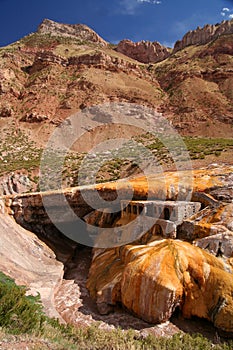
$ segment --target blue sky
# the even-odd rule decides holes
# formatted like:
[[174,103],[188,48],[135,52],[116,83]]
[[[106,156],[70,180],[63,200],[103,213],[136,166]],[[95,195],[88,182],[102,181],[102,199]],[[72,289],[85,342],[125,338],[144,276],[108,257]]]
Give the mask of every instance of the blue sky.
[[233,0],[198,0],[194,1],[182,0],[72,0],[42,0],[38,1],[34,0],[0,0],[0,47],[9,44],[30,33],[35,31],[44,18],[48,18],[57,21],[70,24],[81,23],[87,24],[106,40],[115,43],[126,38],[135,41],[143,40],[158,41],[163,44],[170,46],[179,39],[189,30],[208,23],[213,24],[220,22],[225,19],[233,18]]

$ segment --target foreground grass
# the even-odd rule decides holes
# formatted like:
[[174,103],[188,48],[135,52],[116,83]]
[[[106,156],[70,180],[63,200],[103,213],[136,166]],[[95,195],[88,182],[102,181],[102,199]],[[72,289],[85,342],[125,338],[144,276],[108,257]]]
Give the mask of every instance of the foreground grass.
[[110,331],[100,330],[99,323],[95,323],[92,327],[79,328],[69,325],[62,325],[57,320],[46,317],[43,312],[41,304],[38,298],[30,297],[25,295],[26,288],[15,284],[13,280],[9,278],[0,272],[0,347],[5,344],[7,350],[7,344],[13,346],[14,349],[19,349],[26,344],[28,349],[49,349],[60,350],[65,349],[70,350],[74,349],[93,350],[104,349],[109,350],[122,349],[129,350],[133,349],[158,350],[177,350],[198,349],[211,350],[209,349],[221,350],[231,350],[233,347],[233,342],[213,345],[209,340],[198,334],[193,335],[185,334],[177,334],[169,338],[156,338],[153,336],[142,337],[140,334],[133,330],[124,331],[120,329]]

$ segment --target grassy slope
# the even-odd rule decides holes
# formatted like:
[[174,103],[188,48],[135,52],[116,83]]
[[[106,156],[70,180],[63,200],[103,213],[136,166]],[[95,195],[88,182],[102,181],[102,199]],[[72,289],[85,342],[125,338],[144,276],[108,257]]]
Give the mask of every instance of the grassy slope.
[[119,329],[112,331],[105,331],[98,328],[98,322],[89,328],[75,328],[69,325],[65,326],[60,324],[54,319],[50,319],[44,315],[38,298],[25,296],[26,288],[15,285],[14,281],[9,278],[0,272],[0,344],[4,343],[4,349],[10,349],[10,346],[14,346],[14,349],[21,349],[23,345],[30,349],[54,349],[58,350],[67,349],[84,349],[82,350],[95,349],[140,349],[173,350],[199,349],[208,350],[212,349],[219,350],[228,350],[232,349],[233,343],[225,343],[213,345],[208,340],[197,334],[192,336],[188,335],[177,334],[170,338],[157,338],[150,336],[143,338],[133,330],[123,331]]

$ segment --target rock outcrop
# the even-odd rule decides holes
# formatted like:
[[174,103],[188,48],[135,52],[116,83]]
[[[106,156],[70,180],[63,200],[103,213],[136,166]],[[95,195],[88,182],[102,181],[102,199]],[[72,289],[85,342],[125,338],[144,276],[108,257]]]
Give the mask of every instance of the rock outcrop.
[[0,105],[0,118],[7,118],[12,116],[14,112],[13,111],[12,107],[11,106],[7,104],[2,104],[4,105]]
[[130,40],[121,40],[117,46],[116,51],[122,53],[127,56],[136,60],[143,63],[153,63],[161,61],[167,58],[170,54],[168,48],[164,46],[157,42],[142,41],[135,43]]
[[[207,201],[212,208],[206,208],[198,214],[203,221],[203,228],[199,229],[205,238],[211,225],[213,234],[224,234],[217,238],[221,244],[215,249],[209,243],[210,251],[215,254],[217,248],[217,258],[212,254],[189,243],[178,240],[164,239],[160,236],[144,234],[141,239],[120,247],[103,249],[101,245],[95,250],[89,276],[88,287],[92,297],[96,299],[99,310],[102,314],[108,313],[115,304],[120,303],[133,313],[147,322],[156,323],[163,322],[169,319],[178,307],[185,317],[197,316],[212,321],[214,326],[230,334],[232,330],[233,302],[232,298],[233,282],[231,265],[218,256],[231,258],[232,253],[231,245],[227,244],[232,228],[232,204],[217,205],[210,195],[206,197],[211,201]],[[90,224],[97,223],[106,229],[114,223],[115,219],[107,210],[109,202],[115,200],[117,187],[119,197],[127,198],[129,194],[129,188],[133,187],[135,199],[145,199],[148,195],[148,181],[150,181],[150,197],[157,198],[161,195],[171,200],[175,200],[190,193],[191,188],[179,185],[180,178],[187,180],[191,174],[193,182],[193,199],[198,191],[203,194],[232,185],[232,167],[219,168],[190,171],[165,173],[162,182],[160,174],[132,179],[129,187],[129,180],[88,186],[84,187],[85,194],[78,188],[69,188],[64,191],[59,191],[9,196],[3,198],[6,211],[15,217],[17,222],[37,233],[44,236],[45,241],[55,242],[58,250],[54,250],[61,261],[67,262],[70,258],[64,248],[74,252],[78,243],[66,243],[59,241],[59,232],[53,227],[44,207],[44,203],[53,215],[54,222],[64,228],[66,224],[71,235],[70,228],[74,227],[73,237],[66,235],[80,243],[88,240],[89,231],[83,226],[75,226],[74,221],[78,217],[86,220]],[[97,189],[101,197],[106,201],[106,208],[100,207],[102,214],[95,212],[83,199],[93,197],[93,192]],[[203,248],[208,248],[208,242],[195,242]],[[72,216],[67,209],[66,199],[72,209]],[[221,231],[215,231],[218,223],[220,228],[226,228]],[[204,195],[204,206],[207,200]]]
[[159,323],[167,321],[171,316],[176,308],[180,309],[184,317],[188,318],[196,316],[212,321],[217,328],[232,334],[233,330],[232,318],[233,314],[233,301],[232,294],[233,286],[232,269],[215,257],[204,251],[187,243],[176,240],[163,240],[151,242],[146,245],[130,245],[116,249],[111,249],[99,252],[94,256],[87,285],[93,298],[97,300],[97,305],[102,313],[109,312],[109,308],[120,302],[129,310],[141,318],[152,323]]
[[54,36],[58,36],[69,37],[74,38],[81,41],[85,41],[92,42],[98,44],[102,46],[106,46],[107,42],[103,39],[91,29],[87,26],[83,24],[73,24],[75,25],[58,23],[56,22],[45,18],[38,28],[38,33],[41,34],[48,34]]
[[[58,223],[71,222],[76,218],[73,214],[69,212],[66,201],[67,201],[76,215],[81,218],[94,211],[84,199],[81,193],[85,194],[86,198],[91,198],[97,189],[99,194],[106,202],[106,209],[111,207],[111,201],[116,200],[116,189],[119,196],[124,199],[131,198],[131,189],[134,188],[134,199],[141,200],[148,198],[152,199],[181,200],[186,200],[187,195],[194,199],[197,198],[200,202],[200,196],[196,197],[196,192],[209,192],[213,187],[216,191],[217,186],[220,192],[222,187],[232,186],[232,167],[221,167],[214,169],[205,169],[189,171],[171,172],[167,172],[163,174],[152,175],[145,177],[140,177],[129,180],[122,180],[118,182],[111,182],[102,184],[86,186],[82,191],[80,187],[67,188],[65,191],[50,191],[38,193],[28,193],[5,197],[6,204],[18,222],[27,227],[50,225],[51,221],[48,216],[44,207],[44,202],[52,210],[54,222]],[[194,235],[190,236],[190,241],[206,236],[208,234],[204,234],[200,237]],[[95,203],[95,209],[100,209],[104,207],[97,200]],[[185,237],[179,237],[187,240],[187,232]],[[150,189],[148,194],[148,185]],[[210,208],[209,214],[212,213]]]
[[119,57],[114,57],[107,54],[103,52],[95,50],[97,51],[91,53],[74,56],[67,58],[57,55],[56,55],[49,51],[37,52],[36,56],[32,66],[30,68],[30,73],[34,73],[46,67],[50,64],[56,64],[60,65],[64,67],[72,67],[77,66],[81,69],[88,67],[92,67],[107,70],[114,72],[124,72],[128,74],[134,74],[143,77],[150,76],[145,72],[143,73],[139,66],[135,62],[130,62]]
[[195,30],[190,31],[186,33],[182,39],[176,42],[174,48],[173,53],[174,53],[188,46],[193,45],[203,45],[209,42],[218,38],[219,36],[233,33],[233,20],[229,20],[231,21],[224,21],[219,24],[213,25],[206,25],[202,28],[199,27]]
[[130,62],[127,61],[118,57],[114,57],[102,52],[97,52],[90,54],[86,54],[78,56],[70,57],[68,61],[68,66],[73,66],[77,65],[78,66],[82,65],[87,66],[92,66],[96,68],[102,68],[108,70],[117,72],[121,71],[129,73],[143,74],[142,73],[137,64]]
[[48,50],[44,50],[40,52],[37,52],[35,58],[32,67],[30,67],[30,73],[33,73],[43,68],[47,65],[47,66],[52,63],[57,64],[64,66],[67,66],[68,64],[68,60],[65,58],[61,56],[57,55],[52,52]]
[[27,175],[23,173],[19,172],[14,173],[13,171],[13,173],[0,177],[0,196],[3,195],[10,195],[17,194],[25,192],[28,192],[33,190],[33,185],[34,185]]
[[52,317],[61,318],[54,305],[54,296],[62,282],[63,274],[63,264],[57,261],[54,252],[46,246],[43,242],[38,239],[36,235],[24,229],[16,223],[13,219],[6,215],[0,214],[0,271],[14,279],[17,284],[22,285],[26,285],[28,288],[28,294],[36,295],[39,293],[46,313]]
[[233,204],[223,204],[216,208],[207,208],[190,218],[191,219],[184,220],[183,224],[179,227],[178,237],[185,240],[191,241],[195,241],[195,244],[203,249],[205,249],[217,256],[228,258],[231,258],[233,255]]
[[219,257],[229,258],[233,258],[233,232],[231,231],[225,231],[224,233],[220,233],[202,238],[203,239],[198,239],[193,243],[197,246],[203,249],[207,250],[212,254]]
[[[133,41],[127,39],[120,41],[116,48],[116,51],[120,52],[129,57],[139,61],[143,63],[155,63],[161,61],[165,59],[171,55],[183,49],[188,46],[193,45],[204,45],[216,39],[222,35],[231,34],[233,33],[233,19],[228,21],[224,21],[220,24],[212,25],[207,24],[203,28],[197,27],[197,29],[187,32],[182,39],[176,42],[173,50],[170,50],[166,47],[157,42],[143,41],[138,42],[134,43]],[[232,54],[232,48],[227,46],[220,51],[228,54]]]
[[20,119],[20,121],[24,122],[33,123],[40,123],[48,119],[48,116],[39,114],[35,112],[32,112],[25,115],[25,116]]

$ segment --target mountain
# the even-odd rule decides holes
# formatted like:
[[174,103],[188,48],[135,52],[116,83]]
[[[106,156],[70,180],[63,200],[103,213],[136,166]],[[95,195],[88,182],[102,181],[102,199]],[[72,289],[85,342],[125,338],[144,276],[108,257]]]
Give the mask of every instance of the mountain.
[[[232,59],[233,49],[233,20],[214,26],[208,25],[201,29],[187,33],[181,41],[176,43],[175,48],[171,51],[157,43],[132,43],[125,41],[116,47],[108,43],[85,25],[68,25],[58,23],[45,19],[36,32],[0,50],[0,111],[1,125],[7,125],[10,120],[18,125],[19,129],[30,131],[34,136],[40,128],[40,141],[44,142],[54,126],[69,115],[87,106],[114,101],[125,101],[146,105],[161,110],[183,134],[214,136],[233,136],[231,127],[233,111],[232,95],[233,79]],[[146,63],[142,64],[137,49],[143,51],[144,59]]]
[[[37,31],[8,46],[0,48],[0,110],[1,164],[0,175],[18,169],[30,168],[39,163],[41,151],[55,128],[68,117],[88,107],[110,102],[127,102],[150,107],[163,114],[178,131],[181,135],[192,137],[233,138],[233,20],[216,25],[207,25],[203,28],[199,28],[186,34],[181,41],[177,42],[173,50],[165,47],[156,42],[147,42],[133,43],[125,39],[117,45],[108,43],[86,25],[80,24],[73,25],[57,23],[46,18],[40,25]],[[87,150],[91,147],[96,136],[89,132],[83,143]],[[122,137],[122,130],[113,130],[116,136]],[[111,137],[108,130],[105,130],[106,137]],[[213,152],[219,152],[217,147]],[[125,134],[126,139],[130,135]]]
[[73,25],[67,24],[63,24],[52,21],[48,19],[44,19],[42,23],[39,25],[37,33],[42,34],[47,34],[53,36],[57,36],[68,37],[81,40],[82,41],[87,41],[99,44],[99,45],[106,46],[107,42],[103,39],[91,29],[87,26],[83,24],[77,24]]

